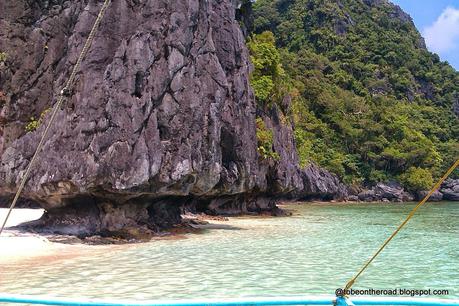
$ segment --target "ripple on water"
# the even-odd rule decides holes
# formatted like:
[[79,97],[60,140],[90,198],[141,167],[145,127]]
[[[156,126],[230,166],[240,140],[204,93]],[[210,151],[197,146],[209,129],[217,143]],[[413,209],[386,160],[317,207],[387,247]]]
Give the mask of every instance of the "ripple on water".
[[[295,216],[290,218],[233,218],[228,223],[242,230],[217,229],[205,231],[202,235],[187,234],[183,240],[158,240],[144,244],[95,248],[79,256],[71,256],[33,264],[21,263],[4,266],[0,278],[0,291],[25,294],[46,294],[73,297],[139,299],[262,296],[308,294],[332,294],[337,287],[341,287],[394,229],[413,205],[304,205],[287,207],[295,210]],[[459,225],[457,221],[459,207],[458,203],[438,203],[423,208],[362,277],[357,284],[357,288],[389,289],[395,286],[410,289],[450,289],[450,297],[459,297]]]

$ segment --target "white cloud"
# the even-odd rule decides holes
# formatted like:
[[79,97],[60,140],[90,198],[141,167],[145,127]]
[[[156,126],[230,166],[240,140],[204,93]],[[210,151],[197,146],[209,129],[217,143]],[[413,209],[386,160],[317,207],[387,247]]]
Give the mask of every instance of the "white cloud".
[[452,7],[447,7],[438,18],[432,25],[425,28],[423,32],[423,36],[425,37],[426,43],[429,49],[434,52],[439,53],[451,51],[457,47],[459,43],[459,10]]

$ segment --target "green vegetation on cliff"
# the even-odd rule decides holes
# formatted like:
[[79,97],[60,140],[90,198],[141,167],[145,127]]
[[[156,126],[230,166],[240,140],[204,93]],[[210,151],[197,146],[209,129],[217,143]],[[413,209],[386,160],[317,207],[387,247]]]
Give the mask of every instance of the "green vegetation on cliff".
[[3,52],[0,52],[0,63],[2,63],[6,61],[7,59],[7,54]]
[[273,33],[267,31],[257,35],[253,35],[249,40],[247,44],[251,54],[251,61],[254,67],[254,70],[251,77],[251,85],[254,91],[257,101],[261,104],[268,106],[277,101],[281,100],[287,91],[283,90],[286,75],[282,66],[279,50],[275,47],[275,39]]
[[262,118],[257,118],[256,121],[257,130],[256,132],[258,143],[258,151],[262,159],[267,159],[278,160],[279,156],[277,152],[273,152],[273,132],[271,129],[267,128]]
[[345,182],[353,184],[369,184],[394,179],[399,180],[412,190],[428,188],[432,181],[432,177],[438,177],[459,155],[459,121],[453,111],[453,105],[459,102],[459,73],[446,63],[440,61],[438,56],[427,51],[424,42],[408,15],[392,4],[384,0],[348,0],[332,1],[310,0],[258,0],[253,4],[254,18],[254,35],[248,40],[254,66],[252,82],[257,98],[264,106],[281,101],[281,96],[288,92],[294,100],[288,114],[293,116],[297,146],[302,165],[313,161],[339,175]]

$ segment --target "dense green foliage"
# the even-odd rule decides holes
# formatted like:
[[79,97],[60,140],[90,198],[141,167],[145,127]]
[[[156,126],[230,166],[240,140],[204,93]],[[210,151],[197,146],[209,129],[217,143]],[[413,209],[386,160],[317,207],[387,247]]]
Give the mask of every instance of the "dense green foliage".
[[293,98],[293,104],[289,113],[294,119],[298,152],[303,166],[313,161],[336,173],[348,183],[368,184],[395,179],[401,181],[411,189],[427,188],[432,179],[427,173],[437,177],[459,157],[459,121],[452,111],[453,102],[459,100],[459,73],[446,63],[440,61],[438,56],[427,51],[421,37],[408,16],[387,1],[369,1],[349,0],[333,1],[311,0],[257,0],[254,4],[254,34],[248,43],[255,69],[252,80],[256,95],[261,103],[276,103],[285,92],[289,92]]
[[267,128],[262,118],[257,118],[256,121],[257,130],[256,132],[258,144],[258,151],[262,159],[266,159],[279,160],[279,154],[273,151],[273,132],[271,129]]
[[247,44],[251,54],[251,61],[254,67],[254,70],[251,77],[251,84],[258,102],[268,105],[282,98],[282,95],[286,93],[281,91],[282,84],[285,77],[285,73],[281,65],[280,55],[275,45],[275,39],[272,32],[264,32],[251,38],[250,38]]
[[411,167],[404,173],[400,177],[401,182],[407,187],[412,190],[416,191],[429,190],[434,184],[431,172],[426,169],[421,168],[417,167]]

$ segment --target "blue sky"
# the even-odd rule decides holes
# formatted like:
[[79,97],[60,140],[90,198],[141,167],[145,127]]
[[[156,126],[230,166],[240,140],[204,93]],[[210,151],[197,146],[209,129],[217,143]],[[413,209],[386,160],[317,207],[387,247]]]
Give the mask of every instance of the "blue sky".
[[440,55],[441,59],[447,61],[459,71],[459,0],[390,0],[394,3],[397,4],[406,12],[411,15],[418,29],[424,37],[429,50]]

